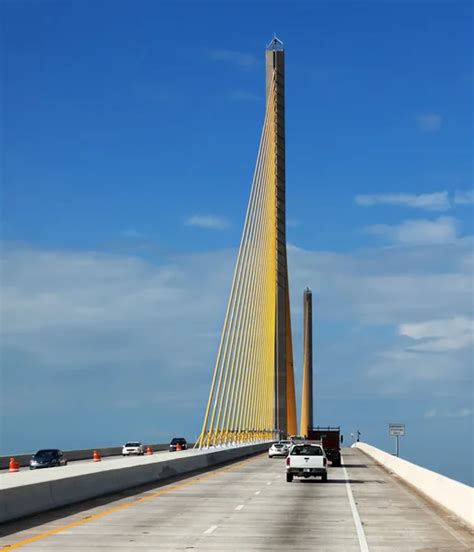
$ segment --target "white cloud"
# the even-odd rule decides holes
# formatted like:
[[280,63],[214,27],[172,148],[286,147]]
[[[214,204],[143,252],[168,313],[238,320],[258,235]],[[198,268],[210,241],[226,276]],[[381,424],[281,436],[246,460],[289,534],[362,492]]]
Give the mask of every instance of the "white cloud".
[[140,232],[139,232],[133,228],[131,228],[122,232],[122,235],[127,238],[143,238],[144,236],[145,235]]
[[380,381],[385,391],[391,389],[397,392],[406,391],[407,387],[413,389],[416,385],[435,385],[442,381],[446,381],[451,377],[458,379],[465,370],[465,365],[455,357],[446,357],[434,354],[428,354],[422,355],[414,351],[393,347],[393,348],[375,352],[372,364],[367,372],[370,377]]
[[474,320],[466,317],[455,317],[448,319],[437,319],[414,323],[407,323],[399,325],[398,330],[399,335],[408,337],[416,341],[422,342],[408,348],[413,351],[439,352],[454,351],[469,347],[474,344]]
[[387,225],[385,224],[373,225],[366,228],[367,233],[377,236],[397,244],[409,245],[445,244],[454,242],[457,238],[457,227],[456,218],[444,216],[433,220],[420,219],[416,220],[406,220],[398,225]]
[[209,52],[211,60],[225,62],[237,65],[241,67],[247,68],[251,68],[259,65],[259,61],[254,55],[233,50],[223,49],[216,49]]
[[429,113],[423,113],[418,115],[416,119],[417,125],[420,130],[428,132],[433,132],[437,131],[441,128],[443,121],[443,117],[437,113],[431,112]]
[[450,201],[447,191],[438,192],[423,194],[412,194],[402,193],[380,194],[356,195],[354,199],[356,203],[361,206],[388,205],[394,205],[415,208],[432,211],[441,211],[450,209]]
[[226,229],[229,225],[228,220],[223,217],[212,215],[197,214],[190,217],[186,220],[186,225],[193,226],[207,229],[222,230]]
[[[229,250],[204,254],[163,257],[160,252],[154,263],[132,255],[109,255],[92,252],[48,251],[8,246],[3,254],[2,285],[3,406],[10,413],[8,435],[42,435],[47,427],[55,428],[49,438],[59,442],[58,425],[47,422],[55,419],[58,406],[68,413],[64,440],[99,420],[111,444],[133,433],[146,441],[156,437],[156,424],[144,435],[142,421],[154,416],[168,432],[197,431],[207,396],[237,251]],[[318,358],[316,365],[325,396],[375,396],[383,392],[432,398],[436,393],[458,395],[470,392],[466,382],[472,362],[465,349],[446,350],[444,354],[407,350],[408,337],[397,335],[397,327],[412,322],[472,317],[472,272],[462,261],[472,251],[472,243],[459,240],[451,246],[383,248],[349,254],[310,251],[294,246],[288,247],[296,378],[298,388],[301,380],[302,292],[307,285],[313,289],[315,335]],[[86,433],[83,439],[84,446],[91,444]],[[132,415],[137,408],[142,416]],[[90,397],[85,407],[83,397]],[[414,345],[425,343],[421,338]]]
[[471,417],[473,414],[472,408],[467,407],[455,410],[451,409],[442,409],[434,408],[427,410],[424,414],[424,419],[441,418],[464,418]]
[[460,205],[474,204],[474,190],[468,190],[466,191],[456,191],[454,197],[454,203]]

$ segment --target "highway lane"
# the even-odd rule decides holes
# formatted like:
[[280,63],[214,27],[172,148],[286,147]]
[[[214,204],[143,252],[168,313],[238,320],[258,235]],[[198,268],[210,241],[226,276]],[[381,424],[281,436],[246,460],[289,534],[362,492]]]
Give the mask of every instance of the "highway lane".
[[358,450],[346,449],[344,453],[345,468],[330,468],[328,483],[306,480],[286,483],[284,475],[284,459],[270,459],[263,455],[210,472],[152,489],[138,495],[98,506],[92,502],[86,510],[25,528],[18,522],[6,526],[7,535],[0,539],[2,550],[61,551],[82,551],[93,547],[103,551],[212,550],[244,551],[249,550],[274,551],[284,547],[293,550],[321,550],[331,552],[371,551],[376,552],[446,551],[453,552],[471,550],[474,542],[468,531],[393,478]]

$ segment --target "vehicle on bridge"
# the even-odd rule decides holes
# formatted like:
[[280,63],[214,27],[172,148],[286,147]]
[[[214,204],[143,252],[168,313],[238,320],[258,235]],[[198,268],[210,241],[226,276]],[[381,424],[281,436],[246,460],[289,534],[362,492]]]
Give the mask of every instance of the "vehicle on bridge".
[[318,426],[313,428],[309,428],[307,438],[308,441],[317,441],[321,443],[328,459],[333,467],[341,467],[341,455],[340,444],[342,441],[342,437],[340,434],[340,427],[322,427]]
[[324,450],[321,445],[312,443],[305,443],[303,444],[297,444],[293,445],[286,460],[286,478],[287,482],[292,482],[293,477],[321,477],[322,481],[327,482],[327,458]]
[[292,444],[303,443],[306,441],[305,437],[300,435],[291,435],[289,438]]
[[123,456],[138,455],[144,455],[145,451],[145,448],[142,443],[137,441],[132,441],[134,442],[128,442],[123,446],[122,450],[122,454]]
[[169,451],[172,452],[179,450],[185,450],[188,448],[186,439],[181,437],[177,438],[173,438],[170,443],[169,446]]
[[30,460],[30,470],[52,467],[65,466],[67,465],[67,459],[64,455],[62,451],[58,449],[42,449],[35,453]]
[[290,447],[291,447],[291,442],[289,441],[280,441],[277,443],[275,443],[269,448],[268,453],[269,458],[272,458],[276,456],[285,457],[288,455]]

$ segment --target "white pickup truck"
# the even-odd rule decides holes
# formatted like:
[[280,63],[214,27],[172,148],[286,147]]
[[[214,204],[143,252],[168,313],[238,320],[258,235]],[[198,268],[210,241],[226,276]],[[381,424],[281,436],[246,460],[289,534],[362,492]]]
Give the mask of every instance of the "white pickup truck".
[[327,482],[327,459],[323,448],[320,444],[306,443],[293,445],[286,460],[286,478],[287,482],[292,482],[293,477],[315,477],[320,476],[323,482]]

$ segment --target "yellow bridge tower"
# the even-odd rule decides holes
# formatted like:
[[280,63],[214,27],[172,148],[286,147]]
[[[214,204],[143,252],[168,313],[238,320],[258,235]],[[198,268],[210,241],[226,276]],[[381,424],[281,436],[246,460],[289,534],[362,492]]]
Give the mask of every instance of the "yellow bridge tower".
[[275,36],[266,49],[266,106],[264,122],[246,217],[210,390],[201,433],[197,446],[202,447],[223,444],[280,438],[297,432],[294,376],[286,240],[285,115],[285,63],[283,43]]

